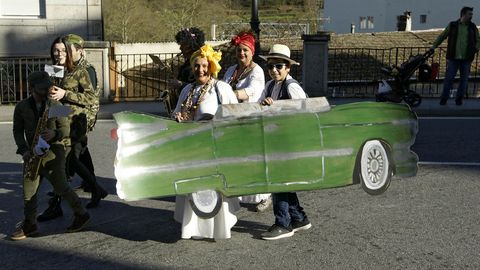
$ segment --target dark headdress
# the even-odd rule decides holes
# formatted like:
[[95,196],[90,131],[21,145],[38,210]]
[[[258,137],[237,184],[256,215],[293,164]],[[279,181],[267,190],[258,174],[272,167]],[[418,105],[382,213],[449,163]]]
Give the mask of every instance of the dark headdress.
[[179,31],[175,36],[176,42],[179,44],[186,44],[190,46],[193,51],[197,51],[201,47],[204,45],[205,39],[205,35],[203,31],[198,28],[194,27],[190,28],[186,28]]

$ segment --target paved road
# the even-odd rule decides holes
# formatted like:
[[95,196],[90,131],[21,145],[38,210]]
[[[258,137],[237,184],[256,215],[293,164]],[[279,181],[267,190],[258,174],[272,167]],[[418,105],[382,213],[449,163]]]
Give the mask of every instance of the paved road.
[[[259,236],[273,221],[271,213],[256,213],[244,208],[238,214],[239,221],[232,231],[232,239],[214,242],[208,241],[180,240],[180,227],[172,219],[174,203],[170,198],[135,202],[124,202],[115,197],[114,178],[112,164],[115,145],[109,138],[109,130],[115,125],[111,122],[100,122],[92,135],[90,144],[97,172],[110,194],[100,207],[91,211],[93,221],[86,231],[73,234],[60,234],[70,222],[71,213],[66,210],[63,218],[41,225],[42,236],[19,242],[0,239],[0,269],[161,269],[165,268],[202,269],[264,269],[269,268],[296,269],[479,269],[480,232],[478,225],[480,206],[478,197],[480,193],[479,166],[421,165],[417,177],[394,180],[388,191],[381,196],[369,196],[358,185],[342,188],[299,193],[313,226],[311,230],[297,234],[293,238],[271,242],[259,240]],[[415,148],[421,158],[433,158],[425,161],[438,161],[437,154],[448,150],[438,145],[450,141],[454,134],[472,134],[461,138],[463,143],[453,144],[454,153],[473,153],[473,156],[459,154],[463,162],[478,162],[478,156],[471,148],[478,148],[478,133],[471,132],[479,123],[479,119],[442,119],[423,119]],[[21,218],[21,185],[18,161],[11,136],[11,124],[0,124],[0,138],[3,150],[0,156],[0,238],[5,238],[11,230],[13,224]],[[42,184],[42,195],[49,189],[48,184]],[[46,203],[46,196],[42,196],[42,210]],[[80,193],[84,201],[88,200],[87,194]],[[451,162],[457,154],[447,156]]]
[[426,162],[470,163],[480,163],[480,127],[480,117],[464,117],[460,118],[442,117],[440,118],[430,117],[419,118],[419,131],[413,150],[418,154],[421,161]]

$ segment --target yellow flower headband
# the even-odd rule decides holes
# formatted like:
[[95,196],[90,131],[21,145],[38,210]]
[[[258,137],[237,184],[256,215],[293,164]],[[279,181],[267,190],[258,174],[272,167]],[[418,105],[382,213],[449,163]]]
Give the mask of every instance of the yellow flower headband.
[[190,59],[190,63],[192,67],[193,65],[194,60],[198,57],[206,58],[209,64],[208,71],[216,78],[218,74],[218,73],[221,69],[221,65],[220,67],[219,62],[221,59],[222,53],[218,51],[215,51],[211,45],[207,44],[205,44],[198,50],[193,53]]

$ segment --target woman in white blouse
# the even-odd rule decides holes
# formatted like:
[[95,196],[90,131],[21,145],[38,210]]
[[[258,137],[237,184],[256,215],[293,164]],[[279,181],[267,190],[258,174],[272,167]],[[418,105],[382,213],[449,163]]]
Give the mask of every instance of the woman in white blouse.
[[253,61],[253,56],[255,52],[255,38],[252,32],[248,31],[242,31],[231,39],[231,44],[235,46],[235,50],[237,62],[238,63],[228,68],[224,76],[223,80],[231,85],[239,102],[258,102],[265,85],[265,77],[263,69]]
[[[179,122],[188,121],[210,120],[216,113],[219,104],[225,104],[238,103],[230,85],[215,78],[221,68],[218,63],[221,58],[221,53],[214,51],[210,45],[207,44],[203,46],[191,56],[190,61],[196,82],[186,85],[181,91],[177,105],[173,113],[172,117]],[[237,198],[224,198],[220,209],[216,216],[212,218],[202,218],[196,215],[190,204],[188,196],[177,196],[174,219],[182,224],[182,239],[199,238],[205,238],[224,239],[232,237],[230,231],[238,219],[233,213],[240,208],[239,203]]]

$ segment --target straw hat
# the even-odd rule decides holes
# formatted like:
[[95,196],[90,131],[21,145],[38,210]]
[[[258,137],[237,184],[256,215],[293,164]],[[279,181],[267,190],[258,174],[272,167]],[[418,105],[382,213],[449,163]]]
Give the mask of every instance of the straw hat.
[[268,54],[269,55],[260,56],[262,59],[267,60],[273,58],[278,59],[282,59],[288,61],[292,65],[299,65],[301,64],[295,61],[290,58],[290,50],[287,45],[279,44],[274,44],[270,50]]

